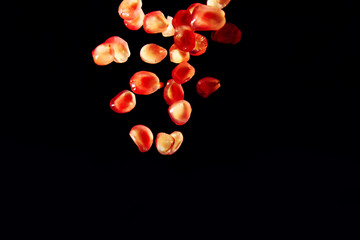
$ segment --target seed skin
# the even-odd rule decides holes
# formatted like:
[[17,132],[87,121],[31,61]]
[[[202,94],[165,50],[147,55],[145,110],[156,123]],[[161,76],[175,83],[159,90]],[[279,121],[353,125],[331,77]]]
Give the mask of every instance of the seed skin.
[[181,84],[176,83],[173,79],[169,79],[164,89],[164,98],[167,104],[170,105],[177,101],[185,99],[184,98],[184,91]]
[[129,112],[136,107],[136,99],[135,94],[128,90],[123,90],[114,97],[110,102],[110,107],[114,112],[122,114],[125,113]]
[[161,132],[157,135],[155,142],[156,147],[159,153],[163,155],[171,155],[175,153],[180,147],[183,141],[183,137],[182,133],[178,131],[174,131],[173,133],[169,134]]
[[183,51],[180,49],[174,44],[170,47],[169,51],[170,57],[170,61],[174,63],[178,63],[185,62],[189,61],[190,57],[190,53],[188,52]]
[[153,34],[157,33],[161,33],[166,30],[169,24],[168,20],[165,18],[164,14],[160,11],[152,11],[154,12],[147,13],[144,18],[143,27],[146,33]]
[[167,55],[167,50],[164,48],[156,44],[152,43],[151,43],[143,46],[140,51],[140,56],[143,61],[150,64],[156,64],[162,61]]
[[204,77],[197,82],[196,88],[197,92],[200,96],[204,98],[208,98],[211,94],[218,90],[218,89],[220,86],[220,82],[218,79],[211,77]]
[[153,139],[154,139],[152,131],[147,127],[144,125],[139,124],[141,125],[136,125],[130,130],[129,134],[131,138],[134,142],[138,148],[140,152],[147,152],[151,147],[153,143]]
[[142,7],[142,0],[123,0],[120,4],[118,10],[119,16],[125,20],[131,20],[137,17]]
[[143,25],[143,23],[145,15],[142,9],[140,9],[139,13],[134,19],[128,20],[124,20],[124,23],[127,28],[131,30],[139,30]]
[[168,111],[169,114],[172,121],[177,125],[184,125],[189,119],[191,115],[192,110],[191,106],[189,102],[185,100],[180,100],[176,102],[169,106]]
[[212,32],[211,36],[212,40],[218,42],[228,44],[237,44],[241,39],[241,30],[235,25],[229,22],[227,22],[222,28],[214,32]]
[[176,83],[181,84],[183,84],[187,82],[194,76],[195,72],[195,68],[187,62],[183,62],[179,64],[172,70],[172,77]]
[[214,31],[218,30],[224,26],[226,22],[225,13],[223,10],[211,6],[203,5],[199,5],[194,8],[192,15],[191,26],[192,27],[194,31]]
[[156,74],[146,71],[141,71],[137,72],[131,77],[130,82],[130,86],[132,91],[137,94],[142,95],[148,95],[153,93],[163,86],[163,83],[160,82],[159,79]]

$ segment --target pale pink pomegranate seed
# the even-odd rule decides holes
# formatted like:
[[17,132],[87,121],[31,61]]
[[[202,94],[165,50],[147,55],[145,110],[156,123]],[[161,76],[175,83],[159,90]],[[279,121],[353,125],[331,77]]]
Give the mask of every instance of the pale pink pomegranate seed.
[[198,56],[201,55],[206,52],[208,46],[208,42],[205,36],[201,35],[202,34],[195,33],[195,47],[190,51],[190,55],[194,56]]
[[112,110],[118,113],[126,113],[131,111],[136,105],[136,99],[135,94],[128,90],[123,90],[114,97],[110,102],[110,106]]
[[162,61],[167,55],[167,50],[164,48],[156,44],[152,43],[151,43],[143,46],[140,51],[140,56],[143,61],[150,64],[156,64]]
[[109,38],[104,42],[110,44],[114,51],[114,61],[117,63],[123,63],[127,61],[131,54],[130,51],[128,44],[125,40],[117,36],[114,36]]
[[174,131],[174,132],[170,134],[174,139],[175,141],[173,145],[169,154],[171,155],[175,153],[180,147],[183,142],[183,134],[179,131]]
[[212,33],[211,37],[213,41],[214,41],[227,44],[234,44],[238,43],[241,39],[241,30],[235,25],[231,23],[227,22],[222,28]]
[[114,59],[114,50],[109,43],[103,43],[99,45],[92,51],[92,53],[93,59],[95,64],[102,66],[110,64]]
[[223,10],[211,6],[203,5],[199,5],[194,8],[192,15],[191,26],[195,31],[204,31],[217,30],[224,26],[226,22],[225,13]]
[[203,97],[206,98],[210,95],[216,91],[217,91],[220,86],[220,82],[218,79],[211,77],[206,77],[201,79],[197,82],[196,89],[198,94]]
[[188,52],[183,51],[180,49],[174,44],[170,47],[169,51],[170,57],[170,61],[174,63],[178,63],[185,62],[189,61],[190,57],[190,53]]
[[207,5],[210,6],[211,6],[221,9],[225,7],[229,4],[231,0],[207,0]]
[[166,30],[162,32],[162,35],[165,37],[170,37],[174,35],[175,31],[175,30],[172,24],[173,18],[174,17],[168,16],[167,19],[168,23],[169,23],[167,28]]
[[164,98],[167,104],[170,105],[177,101],[185,99],[184,98],[184,91],[181,85],[181,84],[176,83],[173,79],[170,79],[165,86],[164,91]]
[[160,11],[152,11],[154,12],[147,13],[144,18],[143,27],[145,31],[146,32],[152,34],[157,33],[161,33],[166,30],[169,24],[167,19],[165,18],[164,14]]
[[168,134],[161,132],[157,135],[155,142],[156,147],[159,153],[163,155],[171,155],[175,153],[180,147],[183,141],[183,137],[182,133],[178,131],[174,131],[173,133],[169,134]]
[[190,103],[185,100],[180,100],[176,102],[169,106],[168,111],[169,114],[172,121],[177,125],[184,125],[189,119],[191,115],[192,109]]
[[125,20],[131,20],[137,17],[142,7],[142,1],[140,0],[123,0],[120,4],[118,10],[118,12],[121,18],[122,18]]
[[141,71],[137,72],[131,77],[130,82],[130,86],[132,91],[137,94],[144,95],[148,95],[153,93],[163,86],[163,83],[159,81],[159,79],[156,74],[146,71]]
[[130,130],[129,134],[131,138],[134,142],[138,148],[140,152],[147,152],[151,147],[153,143],[153,134],[151,130],[147,127],[143,125],[136,125]]
[[191,79],[194,76],[195,72],[195,68],[187,62],[183,62],[179,64],[172,70],[172,77],[176,83],[181,84],[185,83]]
[[143,22],[145,14],[144,13],[142,9],[140,9],[140,11],[138,15],[133,19],[129,20],[124,20],[124,23],[127,28],[131,30],[138,30],[143,26]]
[[175,45],[181,50],[187,52],[192,51],[195,46],[195,36],[194,32],[190,26],[186,25],[183,25],[176,28],[175,27],[174,41]]

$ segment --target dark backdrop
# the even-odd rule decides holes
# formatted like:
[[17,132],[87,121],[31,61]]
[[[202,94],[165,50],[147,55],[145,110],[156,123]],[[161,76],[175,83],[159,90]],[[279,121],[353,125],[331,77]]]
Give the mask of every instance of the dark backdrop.
[[[170,121],[161,90],[149,96],[137,96],[137,107],[131,112],[122,116],[112,112],[108,105],[111,98],[124,89],[129,89],[129,78],[138,70],[154,71],[164,83],[171,77],[171,70],[175,65],[167,58],[158,65],[149,65],[140,61],[139,50],[144,44],[152,42],[168,48],[172,43],[171,38],[146,34],[142,29],[134,32],[126,29],[117,13],[119,1],[91,1],[49,3],[13,2],[6,4],[2,56],[4,60],[1,92],[2,102],[1,159],[7,203],[4,207],[10,212],[7,222],[29,227],[22,231],[40,234],[47,228],[54,234],[75,230],[80,234],[97,232],[98,226],[103,224],[109,231],[121,227],[134,227],[134,233],[139,232],[138,221],[153,230],[174,226],[181,222],[193,228],[222,223],[237,232],[248,227],[269,226],[278,233],[286,228],[297,234],[309,229],[320,229],[325,232],[337,230],[327,225],[349,219],[354,215],[358,203],[359,137],[358,117],[359,89],[357,29],[353,2],[303,1],[296,3],[273,1],[233,1],[224,9],[228,21],[236,24],[242,31],[242,40],[236,45],[219,44],[210,40],[210,33],[204,33],[209,39],[208,51],[203,56],[191,57],[190,62],[196,69],[196,74],[192,80],[184,85],[185,97],[192,105],[193,112],[189,122],[183,126],[177,126]],[[161,156],[154,146],[146,153],[140,153],[127,134],[134,124],[144,124],[150,127],[154,134],[179,130],[184,133],[184,143],[174,156]],[[92,62],[91,50],[114,34],[124,38],[129,44],[132,55],[127,63],[99,67]],[[145,12],[160,10],[166,15],[172,15],[190,5],[193,1],[142,1]],[[208,99],[199,98],[195,89],[197,80],[207,75],[220,79],[222,88]]]

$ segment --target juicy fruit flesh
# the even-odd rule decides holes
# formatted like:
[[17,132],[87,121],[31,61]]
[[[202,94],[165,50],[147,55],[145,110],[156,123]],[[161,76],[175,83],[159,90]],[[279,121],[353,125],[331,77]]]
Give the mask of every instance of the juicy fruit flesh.
[[153,93],[163,86],[156,74],[146,71],[140,71],[138,72],[137,72],[131,77],[130,82],[130,86],[132,91],[137,94],[144,95],[148,95]]
[[207,5],[210,6],[211,6],[221,9],[225,7],[229,4],[231,0],[207,0]]
[[205,36],[201,35],[202,34],[195,33],[195,44],[194,48],[190,51],[190,55],[194,56],[198,56],[201,55],[206,52],[208,46],[208,42]]
[[147,13],[144,18],[143,27],[145,31],[146,32],[152,34],[157,33],[161,33],[166,30],[169,24],[163,13],[160,11],[155,11],[153,12]]
[[196,31],[202,31],[217,30],[224,26],[226,22],[225,13],[223,10],[213,7],[205,5],[200,5],[196,7],[195,7],[192,14],[192,19],[191,24],[192,28]]
[[184,91],[181,85],[181,84],[176,83],[173,79],[169,79],[164,89],[164,98],[167,104],[170,105],[177,101],[185,99],[184,98]]
[[92,52],[93,59],[95,64],[102,66],[110,64],[114,59],[114,51],[111,47],[111,45],[107,43],[103,43],[96,47]]
[[140,152],[147,152],[151,147],[153,143],[153,135],[151,130],[147,127],[143,125],[136,125],[130,130],[129,134],[131,138],[134,142],[138,148]]
[[185,83],[191,79],[194,76],[195,72],[195,68],[187,62],[182,62],[175,67],[172,72],[172,76],[176,83],[181,84]]
[[180,147],[183,141],[183,137],[182,133],[178,131],[174,131],[173,133],[169,134],[168,134],[161,132],[157,135],[155,142],[156,147],[160,154],[165,155],[171,155],[175,153]]
[[164,48],[156,44],[151,43],[143,46],[140,51],[140,56],[143,61],[150,64],[156,64],[162,61],[167,55],[167,50]]
[[143,25],[143,22],[145,15],[142,9],[140,9],[139,13],[134,19],[128,20],[124,20],[124,23],[127,28],[131,30],[136,30],[140,29]]
[[188,52],[183,51],[180,49],[174,44],[170,47],[169,51],[170,57],[170,61],[174,63],[176,63],[187,62],[190,58],[190,53]]
[[185,25],[175,28],[174,41],[175,44],[180,50],[188,52],[192,50],[195,46],[195,36],[194,32],[191,28],[190,26]]
[[114,36],[109,38],[104,42],[110,44],[114,51],[114,61],[117,63],[123,63],[127,61],[130,56],[130,50],[127,42],[123,39],[117,36]]
[[235,25],[231,23],[227,22],[222,28],[212,33],[211,36],[212,40],[218,42],[228,44],[234,44],[238,43],[241,39],[241,30]]
[[123,0],[120,4],[118,10],[119,16],[125,20],[131,20],[137,17],[142,6],[142,1],[140,0]]
[[126,113],[131,111],[136,105],[136,99],[135,94],[128,90],[123,90],[113,98],[110,102],[110,106],[112,110],[118,113]]
[[184,125],[189,119],[191,115],[192,109],[190,103],[185,100],[180,100],[170,105],[168,110],[171,120],[177,125]]
[[197,92],[199,95],[205,98],[209,97],[209,95],[210,95],[216,91],[217,91],[220,86],[220,82],[218,79],[211,77],[206,77],[199,80],[196,86]]

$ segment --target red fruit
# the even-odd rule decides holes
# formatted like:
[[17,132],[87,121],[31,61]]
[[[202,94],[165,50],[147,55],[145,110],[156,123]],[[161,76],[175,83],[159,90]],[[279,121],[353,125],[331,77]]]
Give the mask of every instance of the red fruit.
[[164,48],[158,45],[151,43],[143,46],[140,51],[140,56],[143,61],[150,64],[155,64],[161,62],[167,55],[167,50]]
[[241,39],[241,30],[235,25],[231,23],[227,22],[222,28],[212,33],[211,37],[212,39],[213,40],[217,42],[229,44],[234,44],[238,43]]
[[207,5],[210,6],[211,6],[221,9],[228,5],[229,4],[231,0],[207,0]]
[[93,59],[95,64],[102,66],[110,64],[114,59],[114,50],[109,43],[103,43],[99,45],[92,51],[92,53]]
[[160,33],[166,30],[169,24],[163,13],[160,11],[152,11],[154,12],[147,13],[144,18],[143,27],[145,31],[146,32],[151,34],[156,33]]
[[136,105],[136,99],[135,94],[128,90],[123,90],[114,97],[110,102],[110,106],[112,110],[118,113],[126,113],[131,111]]
[[147,127],[143,125],[136,125],[130,130],[129,134],[131,138],[137,146],[140,152],[147,152],[151,147],[153,143],[153,135],[150,129]]
[[127,28],[131,30],[138,30],[143,26],[143,22],[145,14],[144,13],[142,9],[140,9],[139,13],[134,19],[128,20],[124,20],[124,23]]
[[175,67],[172,72],[172,77],[176,83],[181,84],[182,84],[188,81],[194,76],[195,72],[195,68],[187,62],[182,62]]
[[198,6],[200,5],[204,5],[205,4],[198,3],[194,3],[190,5],[187,9],[192,15],[194,9]]
[[197,56],[198,56],[206,52],[208,46],[208,42],[205,36],[201,35],[202,34],[195,33],[195,44],[194,48],[190,51],[190,55]]
[[158,133],[158,134],[155,141],[156,147],[160,154],[165,155],[171,155],[175,153],[179,148],[181,145],[183,141],[183,137],[182,133],[178,131],[174,131],[173,133],[169,134],[164,133],[162,132]]
[[173,104],[169,106],[168,111],[169,114],[172,121],[177,125],[184,125],[189,119],[190,118],[192,109],[190,103],[185,100],[180,100],[173,103]]
[[170,61],[174,63],[177,63],[186,62],[190,59],[190,55],[189,52],[182,51],[182,50],[178,48],[174,43],[170,48],[169,51],[170,57]]
[[181,25],[186,25],[190,26],[191,20],[191,13],[187,10],[179,10],[175,15],[172,21],[172,24],[175,29],[178,27],[183,26]]
[[198,94],[203,97],[206,98],[217,90],[220,86],[220,82],[218,79],[211,77],[206,77],[201,79],[197,82],[196,89]]
[[217,30],[224,26],[226,22],[225,13],[223,10],[213,7],[205,5],[199,5],[194,8],[192,15],[191,27],[192,27],[194,31],[200,31]]
[[142,1],[140,0],[123,0],[120,4],[118,10],[118,12],[121,18],[122,18],[125,20],[131,20],[137,17],[140,12],[142,5]]
[[185,99],[184,98],[184,91],[181,85],[181,84],[176,83],[173,79],[169,79],[164,89],[164,98],[167,104],[170,105],[177,101]]
[[105,42],[105,43],[109,43],[114,50],[114,61],[117,63],[123,63],[127,61],[131,54],[129,48],[128,43],[123,39],[117,36],[115,36],[108,38]]
[[132,91],[137,94],[144,95],[148,95],[153,93],[163,86],[163,83],[160,82],[159,79],[156,74],[146,71],[141,71],[137,72],[131,77],[130,82],[130,86]]
[[186,25],[183,25],[176,28],[175,27],[174,41],[175,45],[181,50],[187,52],[191,51],[195,46],[195,36],[194,32],[190,26]]
[[162,32],[162,35],[165,37],[170,37],[174,35],[175,31],[175,30],[172,24],[173,17],[169,16],[167,16],[167,20],[169,24],[166,30]]

